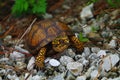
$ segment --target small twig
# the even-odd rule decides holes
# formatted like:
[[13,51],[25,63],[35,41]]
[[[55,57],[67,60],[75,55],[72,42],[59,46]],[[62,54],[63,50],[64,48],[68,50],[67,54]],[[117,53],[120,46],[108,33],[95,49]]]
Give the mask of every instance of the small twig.
[[16,67],[11,66],[3,64],[0,64],[0,68],[9,69],[11,69],[15,71],[19,72],[23,71],[21,72],[29,72],[29,71],[24,69],[20,69]]
[[31,28],[33,24],[37,19],[38,18],[35,18],[27,29],[21,37],[16,44],[16,47],[22,39],[22,38],[26,35],[27,31],[28,33]]

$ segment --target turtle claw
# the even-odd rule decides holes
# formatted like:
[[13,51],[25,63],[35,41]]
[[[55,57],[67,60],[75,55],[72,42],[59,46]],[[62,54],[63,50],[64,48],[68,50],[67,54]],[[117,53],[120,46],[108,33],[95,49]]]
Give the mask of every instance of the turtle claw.
[[44,68],[44,64],[45,56],[46,48],[41,48],[37,57],[36,58],[35,65],[39,68],[41,69]]
[[40,62],[37,62],[36,60],[35,64],[38,69],[42,70],[44,67],[44,63]]

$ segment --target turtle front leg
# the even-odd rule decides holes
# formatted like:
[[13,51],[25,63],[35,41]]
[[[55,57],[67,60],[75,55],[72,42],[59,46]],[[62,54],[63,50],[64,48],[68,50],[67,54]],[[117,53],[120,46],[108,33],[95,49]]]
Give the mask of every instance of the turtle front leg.
[[40,49],[38,54],[36,58],[35,65],[39,68],[43,68],[44,66],[44,62],[45,58],[46,48],[44,47]]
[[84,50],[84,46],[83,42],[82,42],[75,36],[71,36],[70,39],[73,44],[72,45],[76,48],[78,49],[76,50],[82,52]]

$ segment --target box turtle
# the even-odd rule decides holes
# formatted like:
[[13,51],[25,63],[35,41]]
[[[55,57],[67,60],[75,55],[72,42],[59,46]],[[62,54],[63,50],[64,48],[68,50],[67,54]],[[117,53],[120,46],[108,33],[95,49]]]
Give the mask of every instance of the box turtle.
[[67,25],[61,22],[56,21],[52,20],[42,20],[44,21],[37,22],[34,24],[26,37],[26,42],[27,46],[32,54],[35,55],[36,59],[35,63],[37,67],[38,66],[40,68],[44,67],[44,60],[46,55],[48,55],[49,50],[52,50],[56,52],[61,52],[63,51],[71,45],[72,45],[79,51],[83,51],[83,43],[79,41],[80,40],[76,37],[75,36]]

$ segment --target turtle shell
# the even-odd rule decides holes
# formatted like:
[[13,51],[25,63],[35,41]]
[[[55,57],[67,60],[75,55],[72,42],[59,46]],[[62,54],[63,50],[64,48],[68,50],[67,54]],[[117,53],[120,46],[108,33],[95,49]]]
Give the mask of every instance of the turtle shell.
[[54,21],[48,20],[44,20],[42,21],[41,21],[37,23],[34,24],[31,29],[26,38],[26,43],[30,51],[33,51],[31,52],[38,50],[42,47],[43,47],[53,40],[58,36],[63,35],[71,35],[72,33],[69,27],[65,24],[61,22]]

